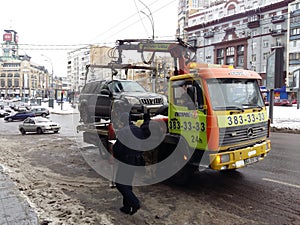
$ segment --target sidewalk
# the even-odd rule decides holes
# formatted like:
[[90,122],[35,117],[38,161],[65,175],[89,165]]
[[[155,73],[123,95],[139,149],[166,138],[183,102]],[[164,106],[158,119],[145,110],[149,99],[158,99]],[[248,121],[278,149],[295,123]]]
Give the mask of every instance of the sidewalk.
[[75,104],[73,109],[72,105],[68,102],[64,102],[62,105],[60,104],[55,103],[54,106],[55,107],[49,107],[45,106],[49,109],[50,113],[63,115],[79,113],[78,109],[78,105],[76,104]]
[[37,213],[33,211],[33,210],[28,203],[26,199],[22,196],[20,191],[19,191],[14,183],[9,177],[3,170],[2,166],[0,166],[0,225],[38,225],[39,223]]

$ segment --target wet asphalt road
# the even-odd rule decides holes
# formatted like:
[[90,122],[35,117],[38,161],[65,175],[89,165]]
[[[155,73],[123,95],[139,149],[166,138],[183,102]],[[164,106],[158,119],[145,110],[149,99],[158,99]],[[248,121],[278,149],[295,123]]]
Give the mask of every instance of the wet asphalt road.
[[[220,172],[208,170],[195,174],[190,184],[186,188],[170,186],[171,189],[183,197],[192,196],[196,199],[204,199],[214,206],[228,213],[234,213],[239,216],[246,219],[258,221],[259,224],[300,224],[300,147],[300,134],[275,133],[271,133],[272,148],[271,152],[264,161],[234,172]],[[77,135],[75,128],[79,118],[79,114],[71,115],[57,115],[53,114],[49,117],[54,121],[59,122],[62,126],[62,130],[59,135],[66,138],[75,136],[80,137],[80,133]],[[0,133],[20,135],[18,128],[19,122],[14,122],[6,123],[1,117],[0,122]],[[155,188],[164,189],[169,188],[158,184]]]

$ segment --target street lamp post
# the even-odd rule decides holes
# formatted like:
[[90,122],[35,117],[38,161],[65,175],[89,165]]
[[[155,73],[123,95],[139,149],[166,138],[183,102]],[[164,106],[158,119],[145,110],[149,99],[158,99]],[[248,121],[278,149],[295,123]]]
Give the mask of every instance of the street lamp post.
[[140,0],[139,1],[140,3],[144,5],[144,6],[149,12],[149,14],[144,13],[146,12],[140,11],[140,12],[147,16],[147,17],[150,21],[152,28],[152,39],[153,41],[155,37],[154,34],[154,21],[151,10],[150,10],[148,6]]
[[47,57],[49,56],[43,55],[41,55],[47,59],[44,61],[48,61],[51,65],[51,82],[50,91],[49,106],[50,107],[54,108],[54,97],[53,82],[54,71],[53,68],[53,63],[51,59],[52,58]]

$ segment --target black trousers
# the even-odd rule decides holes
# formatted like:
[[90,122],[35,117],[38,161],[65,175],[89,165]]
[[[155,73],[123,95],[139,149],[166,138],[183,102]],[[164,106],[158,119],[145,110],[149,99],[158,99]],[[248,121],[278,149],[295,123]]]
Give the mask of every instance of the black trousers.
[[119,165],[118,168],[116,175],[116,187],[118,191],[122,194],[123,198],[123,206],[128,209],[130,209],[130,207],[137,208],[141,207],[140,206],[140,202],[136,195],[134,194],[132,189],[133,189],[131,184],[132,184],[135,171],[125,166]]

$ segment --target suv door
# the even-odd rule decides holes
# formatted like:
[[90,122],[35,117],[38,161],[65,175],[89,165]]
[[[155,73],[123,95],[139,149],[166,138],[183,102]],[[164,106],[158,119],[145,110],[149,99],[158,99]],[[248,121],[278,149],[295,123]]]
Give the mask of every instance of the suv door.
[[98,92],[97,96],[97,100],[95,108],[95,112],[96,116],[99,116],[103,118],[110,118],[111,108],[111,106],[113,99],[112,93],[107,82],[103,82],[101,86],[100,84],[97,88],[97,92]]

